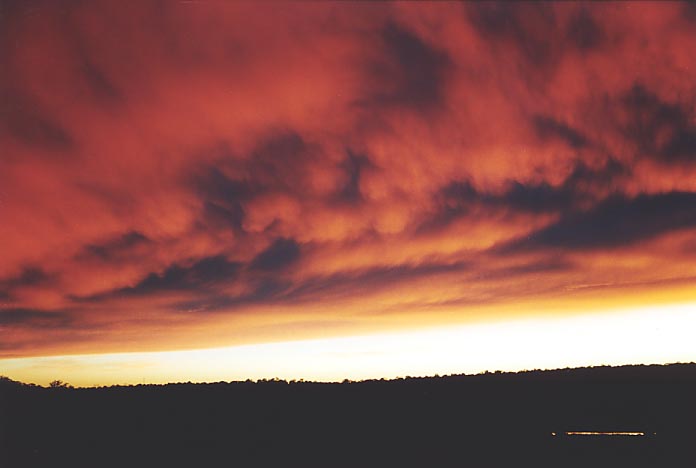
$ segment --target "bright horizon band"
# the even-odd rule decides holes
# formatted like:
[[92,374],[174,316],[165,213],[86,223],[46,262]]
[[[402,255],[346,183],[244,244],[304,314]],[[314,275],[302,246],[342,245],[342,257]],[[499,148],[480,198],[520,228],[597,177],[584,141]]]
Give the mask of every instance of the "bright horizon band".
[[690,338],[696,325],[696,305],[690,304],[656,306],[606,313],[538,319],[518,319],[505,322],[441,327],[415,331],[196,350],[38,357],[0,360],[0,374],[23,382],[45,384],[57,378],[78,386],[180,382],[205,382],[266,379],[333,381],[425,376],[483,372],[487,370],[513,371],[608,365],[690,362],[696,360],[696,342]]

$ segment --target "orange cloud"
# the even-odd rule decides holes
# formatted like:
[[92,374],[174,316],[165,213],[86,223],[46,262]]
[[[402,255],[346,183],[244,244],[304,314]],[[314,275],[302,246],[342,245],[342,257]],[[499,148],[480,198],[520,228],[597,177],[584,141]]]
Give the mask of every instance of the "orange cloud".
[[64,5],[42,2],[6,6],[0,24],[0,143],[0,356],[206,347],[328,335],[505,316],[515,304],[540,304],[592,296],[592,309],[619,299],[629,290],[664,302],[670,298],[664,291],[686,291],[692,284],[696,221],[696,134],[693,99],[693,11],[682,4],[423,4],[186,2],[168,4],[104,2]]

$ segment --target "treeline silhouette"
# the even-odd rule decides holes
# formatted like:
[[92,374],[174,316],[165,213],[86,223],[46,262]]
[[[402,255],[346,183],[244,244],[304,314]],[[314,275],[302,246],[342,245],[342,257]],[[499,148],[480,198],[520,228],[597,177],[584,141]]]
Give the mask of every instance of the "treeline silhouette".
[[[386,380],[334,383],[292,382],[277,380],[201,384],[181,383],[176,384],[75,388],[56,380],[47,388],[0,378],[0,467],[97,467],[240,466],[382,467],[401,466],[446,467],[534,467],[545,466],[576,467],[693,466],[695,460],[696,364],[676,364],[664,366],[625,366]],[[567,431],[630,431],[646,433],[641,437],[595,437],[563,436]]]

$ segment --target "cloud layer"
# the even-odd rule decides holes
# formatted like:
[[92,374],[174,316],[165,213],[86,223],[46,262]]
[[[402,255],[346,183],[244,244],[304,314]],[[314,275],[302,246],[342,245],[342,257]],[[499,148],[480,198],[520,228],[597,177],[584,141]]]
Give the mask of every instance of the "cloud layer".
[[438,320],[445,310],[451,320],[464,320],[477,307],[561,297],[573,301],[573,291],[599,287],[607,297],[671,283],[691,285],[696,274],[696,95],[694,88],[696,15],[690,5],[673,3],[549,4],[471,3],[103,2],[30,2],[0,3],[0,356],[197,347],[388,328]]

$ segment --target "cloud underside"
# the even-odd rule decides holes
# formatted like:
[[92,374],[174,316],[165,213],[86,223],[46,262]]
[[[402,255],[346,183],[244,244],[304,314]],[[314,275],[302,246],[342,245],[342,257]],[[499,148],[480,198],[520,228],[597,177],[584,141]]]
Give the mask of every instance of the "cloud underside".
[[463,319],[474,308],[571,294],[598,285],[607,294],[691,280],[696,274],[696,126],[692,46],[696,46],[693,10],[683,4],[518,4],[502,3],[372,4],[92,2],[58,5],[51,2],[7,3],[0,6],[0,217],[3,260],[0,264],[0,355],[206,346],[213,335],[217,343],[250,341],[292,336],[299,326],[317,335],[357,324],[365,329],[436,315],[445,308]]

